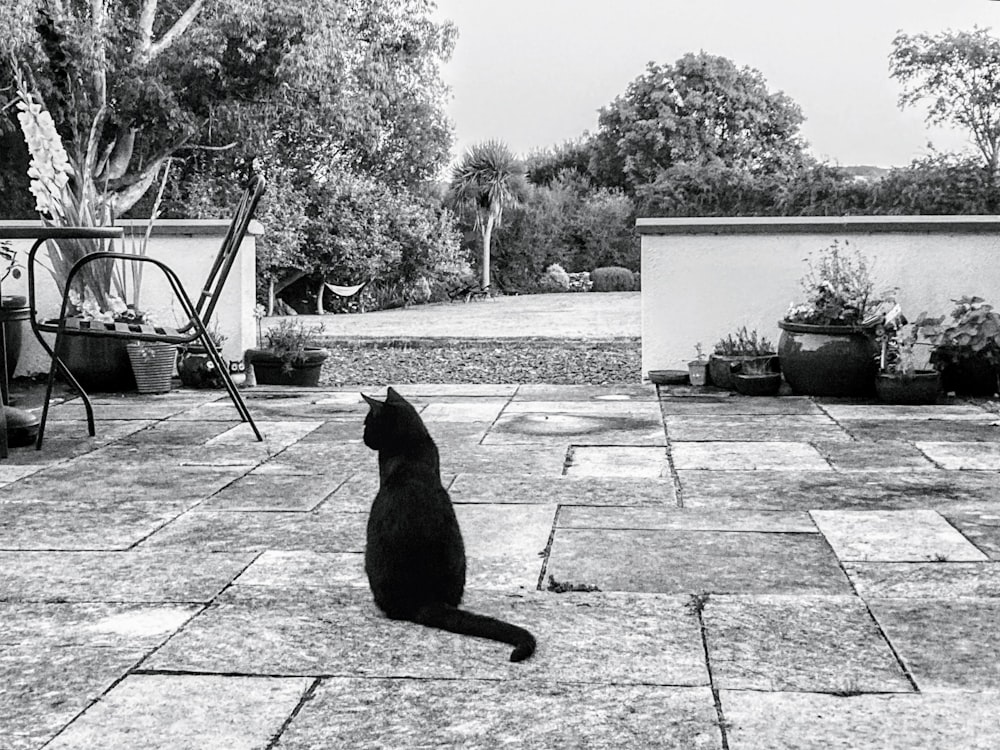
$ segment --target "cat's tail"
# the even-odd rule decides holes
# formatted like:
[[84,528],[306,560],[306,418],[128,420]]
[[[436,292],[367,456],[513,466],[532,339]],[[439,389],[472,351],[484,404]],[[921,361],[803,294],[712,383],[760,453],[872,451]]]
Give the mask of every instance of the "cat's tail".
[[525,629],[494,618],[459,609],[443,603],[426,604],[418,610],[414,621],[425,626],[432,627],[455,633],[489,639],[509,644],[515,647],[509,661],[518,662],[525,660],[534,653],[536,645],[535,637]]

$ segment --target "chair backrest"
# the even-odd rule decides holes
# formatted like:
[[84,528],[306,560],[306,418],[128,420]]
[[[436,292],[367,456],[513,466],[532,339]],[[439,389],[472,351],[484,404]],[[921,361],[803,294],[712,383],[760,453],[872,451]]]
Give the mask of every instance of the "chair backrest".
[[204,324],[211,318],[230,271],[236,259],[241,244],[265,187],[265,180],[261,175],[255,175],[249,182],[241,200],[196,304],[195,309]]

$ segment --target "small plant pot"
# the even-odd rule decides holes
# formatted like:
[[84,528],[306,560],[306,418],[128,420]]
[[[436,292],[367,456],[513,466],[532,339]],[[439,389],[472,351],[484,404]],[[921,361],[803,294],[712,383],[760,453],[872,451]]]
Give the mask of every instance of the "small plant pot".
[[299,360],[292,362],[289,368],[281,358],[269,350],[251,349],[246,352],[246,361],[253,366],[256,383],[260,385],[280,385],[300,387],[318,387],[323,362],[329,355],[328,350],[321,348],[306,348],[304,356]]
[[177,360],[177,370],[182,384],[187,387],[198,388],[222,388],[224,384],[222,375],[218,371],[204,346],[200,344],[191,344],[180,349]]
[[708,365],[707,361],[701,360],[696,360],[688,362],[688,374],[690,385],[701,387],[707,385],[708,379]]
[[938,371],[928,370],[918,370],[910,375],[903,375],[891,373],[879,373],[876,383],[876,392],[880,401],[891,404],[912,405],[936,403],[940,389],[940,377]]
[[172,384],[171,380],[176,362],[176,346],[164,343],[152,343],[140,341],[126,343],[126,348],[135,378],[137,390],[140,394],[153,394],[170,392]]
[[[739,371],[744,362],[765,358],[771,358],[777,361],[777,356],[773,352],[769,354],[751,355],[724,355],[714,354],[709,356],[709,378],[712,385],[721,388],[732,390],[736,389],[733,379],[733,374]],[[772,369],[777,370],[776,364]]]
[[745,374],[737,372],[732,375],[733,382],[737,392],[743,395],[752,396],[777,396],[781,388],[782,378],[781,374],[776,372],[761,374]]

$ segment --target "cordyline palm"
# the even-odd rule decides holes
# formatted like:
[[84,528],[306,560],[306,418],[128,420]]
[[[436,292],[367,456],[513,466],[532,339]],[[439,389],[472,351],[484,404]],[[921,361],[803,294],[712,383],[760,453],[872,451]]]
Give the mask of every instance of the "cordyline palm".
[[471,147],[453,171],[450,188],[454,202],[459,206],[475,209],[475,227],[482,235],[482,279],[481,284],[484,289],[490,286],[490,249],[493,229],[500,226],[505,208],[517,205],[524,186],[524,167],[505,143],[493,139]]

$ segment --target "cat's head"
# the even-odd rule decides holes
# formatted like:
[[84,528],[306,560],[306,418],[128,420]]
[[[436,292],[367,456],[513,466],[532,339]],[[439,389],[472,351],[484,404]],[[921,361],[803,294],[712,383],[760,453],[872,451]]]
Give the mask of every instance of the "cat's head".
[[361,394],[370,408],[365,420],[363,440],[366,446],[374,450],[390,449],[395,446],[404,446],[414,439],[426,437],[427,432],[415,408],[393,388],[389,386],[385,401],[380,401],[365,394]]

